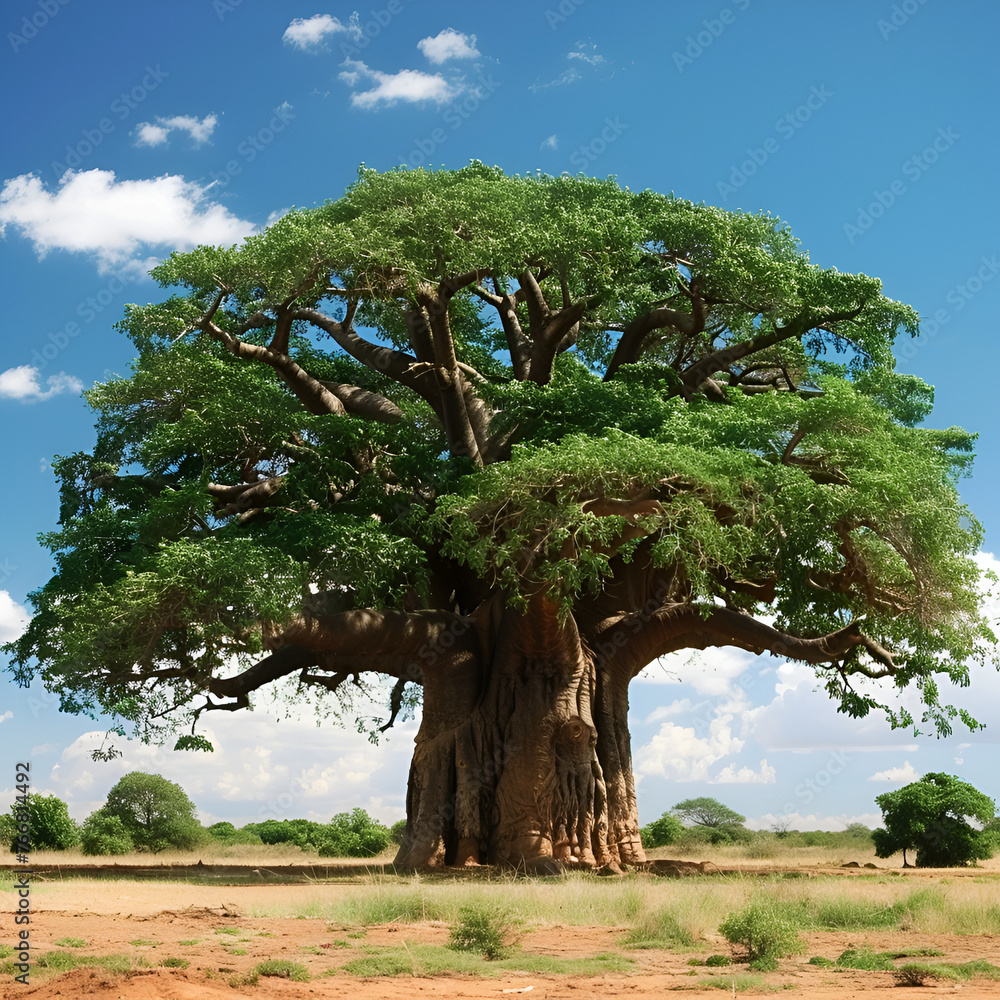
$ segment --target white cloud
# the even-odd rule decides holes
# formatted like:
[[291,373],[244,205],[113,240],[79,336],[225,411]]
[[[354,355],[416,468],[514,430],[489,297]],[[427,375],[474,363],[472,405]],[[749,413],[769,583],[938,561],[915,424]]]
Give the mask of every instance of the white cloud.
[[217,115],[210,114],[201,120],[194,116],[174,116],[166,118],[158,117],[157,124],[146,122],[140,123],[136,130],[136,146],[156,146],[165,144],[171,131],[187,132],[196,145],[201,145],[209,139],[218,122]]
[[136,131],[136,140],[135,145],[140,146],[154,146],[166,143],[170,130],[170,128],[146,122],[138,124]]
[[[26,627],[29,616],[27,610],[12,599],[8,591],[0,589],[0,642],[10,642],[20,637]],[[6,566],[0,566],[1,570]]]
[[425,38],[418,42],[418,47],[425,57],[431,62],[438,65],[450,59],[460,59],[473,58],[480,55],[476,47],[476,36],[463,34],[450,27],[441,31],[437,36]]
[[745,742],[732,734],[732,715],[717,716],[708,726],[708,734],[702,738],[698,736],[694,727],[683,727],[669,721],[662,724],[658,733],[645,745],[638,750],[635,756],[635,771],[638,779],[644,776],[659,776],[678,781],[710,780],[709,769],[717,761],[727,756],[739,754]]
[[30,173],[6,180],[0,194],[0,236],[9,225],[32,241],[40,258],[53,249],[93,255],[103,273],[134,263],[136,254],[144,248],[189,249],[200,244],[234,244],[254,232],[254,226],[207,197],[207,189],[173,174],[145,180],[118,180],[113,172],[96,169],[83,172],[67,171],[54,191],[48,190],[40,178]]
[[324,40],[329,36],[349,29],[337,18],[327,14],[318,14],[307,19],[297,18],[290,23],[283,36],[284,42],[304,51],[317,51],[322,47]]
[[579,60],[595,67],[603,65],[607,62],[603,57],[596,52],[597,46],[591,45],[589,51],[585,44],[581,42],[577,44],[575,50],[568,53],[566,58]]
[[554,150],[556,150],[558,146],[558,139],[556,134],[552,134],[542,142],[540,148],[548,148]]
[[50,743],[44,743],[32,747],[29,752],[30,756],[34,757],[34,756],[52,752],[58,749],[58,745]]
[[776,782],[776,769],[769,765],[766,759],[761,759],[760,764],[760,771],[755,771],[747,765],[742,766],[737,770],[734,764],[727,765],[710,780],[712,783],[759,784],[772,784]]
[[731,647],[713,647],[702,651],[682,651],[662,657],[645,668],[636,678],[638,683],[659,684],[691,684],[698,694],[717,696],[732,695],[737,689],[732,682],[752,668],[760,660],[754,654]]
[[877,772],[869,777],[867,781],[901,783],[909,783],[920,780],[921,776],[911,764],[906,760],[902,766],[892,767],[885,770]]
[[125,756],[107,763],[94,762],[89,754],[106,738],[104,732],[87,732],[63,750],[49,777],[57,794],[67,802],[75,819],[83,819],[103,803],[111,787],[131,770],[158,773],[182,786],[208,823],[223,819],[239,824],[269,818],[305,818],[326,822],[337,813],[360,807],[385,823],[405,816],[406,777],[417,726],[412,722],[399,725],[376,747],[362,733],[325,724],[317,728],[315,717],[307,712],[300,717],[277,717],[263,708],[251,712],[217,713],[201,731],[216,747],[213,753],[180,752],[112,737],[115,745]]
[[78,379],[63,372],[48,377],[46,381],[47,388],[43,388],[40,381],[38,369],[28,364],[8,369],[0,374],[0,398],[12,399],[27,403],[43,401],[53,396],[65,393],[80,393],[83,389],[83,383]]
[[373,109],[381,103],[391,106],[398,101],[413,103],[431,101],[440,104],[454,97],[458,91],[439,74],[429,74],[414,70],[401,70],[394,74],[387,74],[370,68],[362,61],[348,59],[342,65],[346,67],[339,75],[341,80],[353,88],[361,79],[371,79],[377,86],[365,91],[352,93],[352,104],[366,110]]
[[3,723],[5,721],[14,717],[13,712],[7,709],[0,717],[0,723]]

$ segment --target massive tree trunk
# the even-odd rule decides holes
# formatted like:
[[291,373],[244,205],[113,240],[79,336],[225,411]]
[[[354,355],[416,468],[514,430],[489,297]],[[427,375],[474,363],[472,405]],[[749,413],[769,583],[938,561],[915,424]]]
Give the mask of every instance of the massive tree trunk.
[[[495,599],[464,627],[477,632],[475,643],[454,631],[419,653],[424,684],[423,717],[410,770],[407,801],[408,825],[395,863],[409,867],[503,863],[521,865],[541,856],[580,866],[619,868],[644,861],[639,832],[627,721],[629,676],[624,666],[594,655],[580,637],[572,616],[559,623],[552,608],[539,599],[520,612]],[[458,644],[468,651],[455,656]]]

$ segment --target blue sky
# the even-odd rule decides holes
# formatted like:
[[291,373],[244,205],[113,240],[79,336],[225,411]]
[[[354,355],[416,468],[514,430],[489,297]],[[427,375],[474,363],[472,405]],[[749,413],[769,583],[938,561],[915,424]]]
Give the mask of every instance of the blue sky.
[[[125,303],[159,297],[144,270],[177,246],[237,241],[288,209],[338,197],[360,165],[460,167],[474,157],[512,172],[585,173],[734,209],[765,210],[787,221],[816,264],[879,276],[889,296],[915,305],[924,319],[924,335],[900,345],[898,366],[936,385],[936,409],[928,423],[980,431],[979,458],[961,493],[987,530],[983,565],[996,565],[1000,444],[993,416],[996,395],[984,381],[999,359],[1000,249],[995,41],[1000,34],[1000,6],[972,0],[804,4],[796,0],[639,3],[596,0],[513,0],[505,5],[379,0],[366,7],[238,0],[107,1],[9,0],[0,16],[0,76],[8,119],[0,156],[0,263],[7,311],[0,346],[0,415],[6,480],[0,498],[0,637],[16,635],[27,594],[46,581],[51,560],[35,539],[58,521],[52,457],[90,447],[94,425],[79,390],[128,369],[130,345],[113,329]],[[976,671],[971,689],[956,694],[989,728],[940,740],[836,715],[806,668],[723,649],[651,668],[632,688],[633,741],[643,822],[695,794],[717,797],[765,828],[781,816],[803,829],[877,820],[873,797],[933,770],[957,774],[995,797],[1000,680],[994,671]],[[360,804],[387,821],[401,817],[414,725],[406,724],[381,746],[267,705],[212,723],[217,753],[193,756],[128,743],[124,760],[96,765],[88,754],[101,738],[93,721],[64,715],[41,689],[22,690],[0,678],[0,760],[31,759],[37,787],[67,799],[77,819],[99,806],[111,785],[127,770],[155,770],[183,784],[207,820],[303,815],[322,819]]]

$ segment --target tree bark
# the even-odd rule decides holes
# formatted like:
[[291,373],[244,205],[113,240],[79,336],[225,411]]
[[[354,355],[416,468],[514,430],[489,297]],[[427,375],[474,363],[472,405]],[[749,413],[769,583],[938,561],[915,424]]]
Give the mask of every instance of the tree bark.
[[498,598],[477,620],[481,653],[452,651],[467,646],[463,636],[444,637],[420,652],[424,689],[424,710],[410,771],[407,799],[408,824],[395,864],[415,868],[493,863],[523,866],[543,857],[574,866],[619,868],[646,860],[641,847],[627,723],[629,672],[593,654],[579,636],[572,618],[556,627],[539,623],[538,614],[503,607]]

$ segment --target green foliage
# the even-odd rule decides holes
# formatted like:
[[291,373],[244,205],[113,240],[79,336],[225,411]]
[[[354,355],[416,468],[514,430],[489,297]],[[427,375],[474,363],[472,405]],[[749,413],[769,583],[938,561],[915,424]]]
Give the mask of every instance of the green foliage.
[[[80,832],[76,824],[70,817],[67,804],[53,794],[47,796],[29,792],[27,799],[28,822],[30,827],[28,850],[62,850],[73,846],[79,842]],[[19,838],[19,826],[16,815],[23,807],[12,805],[0,835],[0,839],[9,841],[11,852],[25,850],[25,842]]]
[[750,833],[741,826],[746,818],[712,798],[701,797],[682,801],[674,806],[671,812],[677,819],[694,827],[707,830],[709,842],[714,845],[729,843],[740,840],[750,841]]
[[622,944],[627,947],[637,949],[689,947],[693,942],[693,938],[689,930],[683,926],[672,909],[666,908],[654,912],[646,913],[622,939]]
[[350,813],[336,814],[322,832],[319,853],[321,857],[369,857],[384,851],[391,841],[392,835],[389,829],[368,815],[366,811],[357,807]]
[[119,816],[110,814],[104,809],[98,809],[85,820],[81,830],[81,846],[83,854],[92,856],[109,855],[120,855],[129,853],[136,848],[128,828]]
[[397,844],[401,844],[405,835],[407,824],[407,819],[401,819],[392,824],[390,828],[391,841]]
[[262,844],[263,840],[251,830],[245,827],[238,829],[231,823],[226,821],[222,821],[211,825],[207,829],[208,834],[214,839],[226,845],[243,844]]
[[105,815],[119,819],[137,850],[157,853],[167,848],[190,848],[203,841],[205,835],[194,814],[194,805],[180,786],[161,776],[142,772],[131,772],[123,777],[110,791],[102,811]]
[[513,946],[513,940],[516,928],[506,911],[502,908],[480,904],[464,907],[460,910],[458,923],[452,928],[449,938],[449,947],[461,951],[470,951],[481,955],[488,961],[500,960],[509,956]]
[[241,828],[241,833],[257,836],[263,844],[287,844],[307,850],[317,848],[324,840],[324,825],[317,822],[303,819],[281,820],[270,819],[259,823],[251,823]]
[[839,956],[836,963],[839,967],[872,971],[885,970],[892,970],[894,966],[891,955],[887,953],[878,953],[866,948],[860,949],[848,949]]
[[[220,676],[260,661],[269,642],[297,619],[358,609],[440,609],[454,588],[436,579],[442,564],[521,606],[542,587],[566,614],[610,584],[614,559],[642,558],[678,582],[677,604],[706,614],[719,600],[806,639],[862,622],[872,644],[816,669],[820,683],[841,710],[857,718],[883,708],[893,725],[928,724],[943,733],[973,717],[939,701],[938,675],[963,686],[994,643],[978,607],[976,553],[983,532],[960,501],[955,482],[971,461],[972,434],[923,428],[934,394],[923,381],[893,370],[892,342],[919,330],[916,311],[883,295],[878,279],[814,266],[783,223],[586,177],[511,176],[476,161],[456,171],[362,170],[341,199],[290,213],[238,246],[174,253],[152,272],[167,296],[159,303],[129,306],[119,327],[139,354],[129,375],[93,387],[87,397],[98,418],[94,448],[58,459],[60,525],[43,539],[53,556],[55,575],[29,599],[35,615],[24,634],[4,647],[18,683],[39,675],[66,711],[113,716],[115,731],[209,751],[208,740],[190,732]],[[481,468],[459,447],[406,324],[420,295],[457,275],[487,273],[481,288],[463,284],[446,307],[457,362],[468,381],[467,402],[486,411],[492,445]],[[549,310],[574,302],[582,318],[547,372],[523,376],[490,298],[511,295],[518,324],[531,325],[522,284],[530,268]],[[414,684],[393,696],[374,668],[329,692],[332,673],[299,671],[291,699],[315,698],[319,710],[349,723],[367,697],[411,712],[420,693]],[[287,363],[311,378],[386,402],[378,420],[305,405]],[[851,679],[879,667],[872,648],[895,650],[894,688],[914,687],[923,701],[919,719]],[[654,330],[622,365],[615,355],[627,329],[660,309],[672,312],[674,324]],[[641,516],[599,515],[587,506],[597,497],[656,497]],[[350,310],[355,340],[327,334]],[[698,333],[693,303],[701,294],[709,311]],[[795,390],[808,378],[824,393],[806,398]],[[737,354],[738,366],[717,355],[722,344]]]
[[252,970],[251,975],[289,979],[296,982],[307,982],[312,978],[304,965],[287,960],[267,960],[256,965]]
[[916,849],[916,866],[921,867],[951,867],[971,864],[991,857],[998,844],[995,828],[988,826],[995,818],[995,802],[967,783],[944,773],[929,773],[919,780],[900,789],[876,797],[876,802],[883,814],[884,829],[875,829],[872,834],[878,857],[888,857],[900,851]]
[[747,905],[742,911],[731,913],[719,927],[719,931],[733,946],[739,946],[746,961],[755,969],[766,971],[776,969],[778,959],[794,954],[803,948],[796,926],[782,914],[780,906],[774,901],[760,900]]
[[641,829],[640,835],[643,846],[647,848],[654,848],[668,845],[675,842],[684,832],[684,825],[675,817],[666,812],[659,818]]

